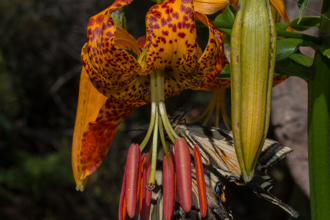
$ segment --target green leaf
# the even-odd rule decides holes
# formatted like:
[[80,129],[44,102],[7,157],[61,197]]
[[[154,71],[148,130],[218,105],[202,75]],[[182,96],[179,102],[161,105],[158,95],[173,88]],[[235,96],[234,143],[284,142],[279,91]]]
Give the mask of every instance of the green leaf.
[[308,80],[312,77],[312,72],[306,67],[294,61],[289,59],[284,59],[286,60],[277,61],[275,65],[275,73],[277,74],[291,76],[296,76],[301,78],[307,81]]
[[308,29],[312,27],[319,27],[320,23],[320,17],[316,16],[304,16],[306,17],[298,18],[294,19],[290,24],[290,28],[291,27],[296,30],[301,31],[307,30]]
[[277,30],[286,30],[289,26],[289,24],[281,22],[280,22],[275,25]]
[[304,40],[298,39],[289,38],[287,39],[278,39],[277,44],[277,49],[276,60],[278,61],[283,60],[287,58],[293,54],[297,49],[303,41]]
[[231,26],[233,25],[234,21],[235,18],[233,13],[230,8],[229,5],[223,10],[223,12],[216,17],[214,21],[217,22],[223,22],[232,24]]
[[330,49],[325,49],[327,50],[324,50],[322,54],[325,56],[327,56],[330,60]]
[[289,57],[289,58],[294,61],[302,65],[307,67],[311,67],[313,63],[313,58],[306,56],[302,54],[295,53],[293,54]]
[[299,10],[299,19],[297,23],[299,24],[301,20],[302,19],[307,7],[309,0],[299,0],[297,4],[298,4]]

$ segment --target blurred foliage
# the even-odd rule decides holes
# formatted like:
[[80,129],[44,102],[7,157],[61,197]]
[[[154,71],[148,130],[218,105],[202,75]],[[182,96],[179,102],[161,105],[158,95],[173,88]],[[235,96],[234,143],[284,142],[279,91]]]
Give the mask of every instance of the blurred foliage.
[[[141,141],[144,133],[133,131],[139,129],[145,129],[149,119],[149,105],[134,110],[131,116],[120,125],[110,150],[99,170],[91,176],[84,192],[76,192],[71,169],[71,142],[76,110],[80,69],[81,71],[80,50],[86,40],[86,27],[89,17],[109,6],[111,2],[104,0],[93,1],[87,0],[11,0],[9,1],[0,1],[0,140],[0,219],[18,220],[33,219],[116,219],[119,196],[127,149],[131,143]],[[249,190],[229,183],[227,197],[232,207],[236,219],[263,219],[271,214],[272,206],[259,199]],[[144,14],[153,3],[147,1],[135,1],[126,8],[127,30],[137,38],[144,34]],[[193,92],[195,106],[188,116],[197,116],[207,105],[209,93]],[[169,101],[170,107],[174,109],[176,102],[176,98]],[[277,169],[281,176],[286,169]],[[283,214],[279,209],[275,208],[275,212]],[[294,186],[292,182],[285,188]],[[279,182],[284,178],[276,178]],[[190,105],[187,109],[192,109]]]

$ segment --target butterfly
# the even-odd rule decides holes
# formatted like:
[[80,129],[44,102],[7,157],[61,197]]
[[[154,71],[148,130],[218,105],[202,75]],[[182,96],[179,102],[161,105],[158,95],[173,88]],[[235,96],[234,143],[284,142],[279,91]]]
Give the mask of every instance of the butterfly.
[[[201,152],[203,164],[207,166],[211,166],[223,177],[239,185],[244,185],[253,190],[256,195],[280,207],[287,212],[293,217],[297,218],[299,215],[297,211],[274,196],[270,192],[273,186],[272,182],[273,180],[267,173],[267,169],[269,168],[289,154],[293,152],[292,149],[277,142],[269,139],[266,139],[259,159],[255,171],[253,179],[249,182],[245,182],[241,177],[241,172],[235,150],[232,132],[224,129],[181,123],[182,116],[172,119],[172,126],[175,132],[181,137],[185,138],[190,148],[193,149],[195,144],[197,144]],[[229,217],[231,212],[227,211]],[[210,183],[208,187],[213,187]],[[220,217],[218,219],[224,219],[226,218]]]

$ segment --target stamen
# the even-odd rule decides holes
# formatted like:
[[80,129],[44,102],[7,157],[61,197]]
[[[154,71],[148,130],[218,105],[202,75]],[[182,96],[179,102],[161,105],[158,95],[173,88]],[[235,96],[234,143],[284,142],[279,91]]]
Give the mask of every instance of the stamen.
[[206,188],[205,183],[204,172],[201,155],[199,149],[197,145],[195,143],[194,148],[194,156],[196,172],[197,185],[198,189],[199,196],[200,212],[202,217],[205,217],[207,213],[207,199]]
[[145,159],[146,160],[144,164],[143,172],[143,176],[142,193],[142,211],[140,211],[141,216],[142,220],[149,220],[150,210],[151,200],[152,192],[146,188],[148,180],[150,175],[151,167],[150,161],[147,160],[148,154],[146,154]]
[[135,214],[136,210],[137,198],[137,189],[138,175],[140,160],[140,152],[139,145],[137,144],[132,144],[129,150],[127,158],[125,175],[126,181],[126,190],[125,194],[127,206],[127,212],[129,216],[129,217],[133,218]]
[[192,202],[192,192],[191,171],[191,167],[190,154],[188,146],[184,138],[180,138],[182,139],[176,139],[175,144],[175,164],[177,175],[178,189],[180,202],[182,207],[185,212],[189,212],[191,208]]
[[175,176],[174,157],[173,152],[170,152],[169,160],[170,160],[168,164],[166,160],[164,155],[163,164],[163,207],[164,219],[166,220],[170,220],[172,219],[175,203],[175,190],[176,192],[175,185]]

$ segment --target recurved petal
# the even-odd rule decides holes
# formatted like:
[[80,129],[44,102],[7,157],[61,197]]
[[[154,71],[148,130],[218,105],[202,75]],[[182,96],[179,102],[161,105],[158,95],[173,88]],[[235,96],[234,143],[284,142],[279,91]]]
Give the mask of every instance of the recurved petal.
[[211,20],[206,17],[206,15],[196,12],[195,14],[196,18],[202,22],[208,27],[209,31],[209,38],[208,43],[202,55],[198,61],[198,69],[197,71],[202,73],[204,75],[202,76],[206,76],[211,72],[212,72],[218,61],[222,52],[223,48],[223,46],[220,32],[217,29],[213,24]]
[[89,77],[84,68],[82,68],[80,81],[79,92],[79,97],[74,130],[72,149],[72,166],[77,190],[83,190],[87,179],[81,181],[81,175],[82,175],[81,171],[82,167],[79,161],[80,160],[79,156],[82,145],[83,134],[90,121],[94,121],[97,117],[99,110],[103,105],[106,102],[107,98],[98,92],[94,87],[90,81]]
[[115,26],[113,19],[111,17],[111,12],[119,8],[114,7],[115,2],[113,5],[89,19],[87,31],[87,43],[82,50],[82,60],[85,67],[91,78],[101,78],[106,81],[108,87],[115,88],[119,88],[130,83],[137,74],[141,67],[135,58],[131,54],[126,51],[126,49],[131,50],[138,55],[140,52],[139,47],[136,41],[131,35],[121,28]]
[[78,188],[82,189],[83,181],[98,168],[107,152],[117,129],[121,121],[128,117],[132,109],[136,107],[134,104],[116,101],[108,99],[99,111],[98,115],[94,122],[89,122],[80,132],[82,135],[75,140],[74,141],[72,153],[72,163],[74,174],[78,187]]
[[[99,92],[106,96],[114,99],[119,100],[130,102],[141,102],[140,106],[147,103],[145,102],[150,102],[150,84],[148,76],[140,76],[136,74],[132,75],[129,81],[121,82],[117,84],[120,87],[113,87],[113,84],[105,77],[98,72],[91,64],[88,55],[87,50],[88,46],[86,43],[82,49],[82,60],[87,73],[90,77],[90,79],[93,84]],[[118,72],[116,77],[115,75],[115,79],[121,76]]]
[[193,2],[194,6],[194,10],[201,13],[206,14],[212,14],[223,9],[224,8],[229,4],[229,0],[194,0]]
[[152,7],[148,12],[146,17],[147,35],[147,46],[148,50],[146,60],[146,69],[140,74],[148,74],[156,69],[163,69],[166,67],[184,73],[190,73],[194,71],[197,64],[198,52],[196,34],[195,20],[192,2],[191,0],[185,0],[179,1],[167,0]]

